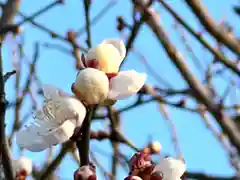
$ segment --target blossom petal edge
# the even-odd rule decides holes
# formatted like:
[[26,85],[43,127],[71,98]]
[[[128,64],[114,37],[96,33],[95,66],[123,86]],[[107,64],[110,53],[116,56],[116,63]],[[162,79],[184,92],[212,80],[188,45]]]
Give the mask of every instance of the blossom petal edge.
[[119,74],[111,79],[110,80],[110,90],[108,96],[109,99],[117,100],[124,99],[136,94],[142,87],[144,84],[146,80],[147,76],[145,73],[139,73],[134,70],[129,70],[127,71],[122,71],[118,73]]

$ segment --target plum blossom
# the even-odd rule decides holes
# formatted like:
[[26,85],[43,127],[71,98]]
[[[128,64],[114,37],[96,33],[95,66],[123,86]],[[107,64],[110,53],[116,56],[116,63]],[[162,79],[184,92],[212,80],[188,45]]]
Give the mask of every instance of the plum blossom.
[[19,180],[25,180],[27,176],[31,174],[32,172],[32,160],[23,156],[20,156],[19,159],[15,160],[13,160],[13,164],[16,172],[16,179]]
[[30,151],[37,152],[42,151],[50,147],[64,142],[68,140],[73,134],[75,127],[81,126],[83,121],[86,114],[86,110],[84,105],[77,99],[63,92],[59,89],[52,85],[45,85],[43,88],[44,102],[41,108],[35,112],[34,119],[28,124],[23,127],[16,135],[16,141],[18,145],[22,148],[26,148]]
[[112,101],[124,99],[129,97],[137,93],[141,89],[145,82],[146,78],[146,73],[139,73],[134,70],[121,71],[119,72],[120,65],[125,57],[126,53],[126,49],[124,44],[122,40],[114,39],[106,39],[97,46],[89,50],[87,54],[82,58],[83,64],[85,65],[85,69],[81,70],[80,71],[77,76],[75,82],[72,86],[72,90],[75,95],[81,100],[90,105],[102,103],[106,100],[112,100]]
[[184,162],[182,160],[176,159],[172,157],[168,157],[160,160],[160,161],[155,167],[152,172],[151,176],[152,176],[151,180],[181,180],[181,176],[183,175],[186,170],[186,166]]
[[96,171],[96,167],[92,164],[88,165],[82,166],[74,172],[74,180],[97,180]]

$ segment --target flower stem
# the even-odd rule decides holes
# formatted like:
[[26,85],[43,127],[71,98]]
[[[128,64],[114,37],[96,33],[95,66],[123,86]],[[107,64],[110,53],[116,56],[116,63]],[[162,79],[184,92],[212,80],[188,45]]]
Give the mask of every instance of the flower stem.
[[82,133],[81,139],[76,142],[76,143],[79,153],[80,158],[81,166],[88,165],[90,161],[89,160],[89,152],[90,136],[90,132],[91,122],[94,112],[96,108],[89,108],[87,112],[87,114],[84,120],[83,124],[81,128],[81,135]]

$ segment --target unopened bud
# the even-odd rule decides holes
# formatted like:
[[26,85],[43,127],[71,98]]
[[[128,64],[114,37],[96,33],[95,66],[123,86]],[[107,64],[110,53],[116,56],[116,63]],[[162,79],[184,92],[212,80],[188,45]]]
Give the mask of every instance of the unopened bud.
[[72,87],[72,90],[75,95],[81,100],[87,103],[87,105],[92,105],[102,103],[105,101],[108,95],[109,87],[109,81],[107,77],[104,72],[98,70],[93,68],[88,68],[81,70],[77,76],[76,80]]
[[117,26],[118,31],[122,31],[126,26],[124,19],[120,16],[117,18],[118,25]]
[[68,41],[73,42],[75,42],[76,35],[75,32],[74,32],[71,30],[70,29],[67,33],[67,37]]
[[181,107],[185,106],[187,102],[187,100],[186,99],[182,99],[178,102],[178,106]]
[[92,164],[84,166],[83,166],[78,169],[74,172],[74,180],[97,180],[96,171],[96,167]]
[[151,153],[159,153],[161,151],[162,147],[160,143],[156,141],[156,142],[151,143],[149,146],[149,147],[151,151]]
[[147,168],[151,167],[152,165],[150,153],[143,151],[139,152],[138,152],[134,154],[130,160],[130,164],[129,162],[131,173],[132,175],[136,175],[140,172],[145,170]]
[[15,31],[14,33],[16,34],[20,34],[24,31],[22,27],[18,26]]

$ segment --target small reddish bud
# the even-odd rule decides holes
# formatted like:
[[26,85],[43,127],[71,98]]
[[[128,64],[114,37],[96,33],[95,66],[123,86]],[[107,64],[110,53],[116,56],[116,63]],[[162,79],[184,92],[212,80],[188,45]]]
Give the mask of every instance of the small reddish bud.
[[16,34],[21,34],[23,32],[23,28],[19,26],[17,26],[14,32]]
[[84,166],[83,166],[78,169],[74,172],[74,180],[97,180],[96,171],[96,167],[92,164]]
[[126,24],[124,20],[120,15],[117,19],[118,24],[117,27],[118,31],[122,31],[126,26]]
[[52,32],[51,35],[52,38],[56,38],[57,36],[58,35],[54,32]]
[[147,168],[152,166],[151,157],[149,152],[143,151],[142,152],[138,152],[134,154],[132,158],[130,160],[130,170],[132,175],[136,175],[140,172],[145,170]]
[[71,30],[70,29],[67,33],[67,40],[71,42],[75,42],[76,37],[76,33]]
[[186,99],[181,99],[178,103],[179,108],[180,107],[184,107],[186,105],[187,101]]

